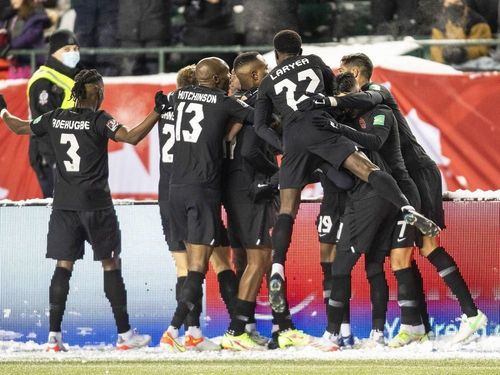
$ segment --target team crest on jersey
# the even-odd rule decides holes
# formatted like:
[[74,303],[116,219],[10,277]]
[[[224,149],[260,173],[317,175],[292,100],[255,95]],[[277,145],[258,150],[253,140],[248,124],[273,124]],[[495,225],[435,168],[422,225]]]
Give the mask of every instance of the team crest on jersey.
[[359,119],[359,124],[360,128],[365,129],[366,129],[366,124],[365,120],[361,117]]
[[47,91],[45,90],[44,90],[40,93],[39,98],[39,104],[42,105],[42,106],[47,104],[49,96]]
[[385,123],[385,115],[378,115],[374,117],[373,125],[376,126],[383,126]]
[[115,119],[110,119],[106,124],[107,127],[113,132],[118,128],[119,124]]

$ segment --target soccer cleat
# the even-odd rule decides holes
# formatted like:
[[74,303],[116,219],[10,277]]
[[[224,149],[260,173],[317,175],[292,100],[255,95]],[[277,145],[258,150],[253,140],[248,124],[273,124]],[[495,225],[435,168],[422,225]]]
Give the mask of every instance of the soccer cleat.
[[401,208],[401,209],[404,214],[404,219],[407,224],[413,225],[419,229],[425,236],[435,237],[440,233],[440,229],[433,221],[418,213],[415,210],[412,206],[405,206]]
[[295,329],[287,329],[278,333],[278,344],[279,348],[284,348],[292,346],[301,347],[310,344],[312,340],[311,336],[307,335],[303,331]]
[[426,338],[427,339],[423,341],[434,341],[436,340],[436,336],[434,332],[434,331],[430,330],[432,331],[430,331],[425,334]]
[[400,330],[400,332],[393,338],[388,342],[388,346],[392,348],[397,348],[408,345],[409,344],[413,342],[420,342],[425,335],[425,333],[411,333],[404,330]]
[[279,348],[279,344],[278,339],[279,335],[279,331],[275,331],[274,333],[273,331],[271,338],[267,344],[267,348],[270,350],[274,350]]
[[248,332],[247,332],[252,340],[256,343],[261,346],[265,346],[268,344],[269,340],[270,339],[266,337],[261,335],[257,330],[252,330]]
[[351,334],[347,336],[340,336],[339,339],[339,346],[343,348],[344,349],[351,349],[354,345],[354,336]]
[[261,350],[265,350],[265,347],[259,345],[254,341],[252,339],[248,333],[244,332],[243,334],[236,336],[230,332],[226,332],[222,338],[221,343],[221,348],[226,349],[237,351]]
[[311,344],[313,347],[322,351],[329,352],[336,351],[340,350],[341,339],[339,335],[334,335],[326,331],[325,332],[322,337],[318,338],[315,339]]
[[285,282],[281,276],[277,272],[271,276],[269,283],[269,301],[273,311],[280,313],[284,312],[286,307],[285,284]]
[[186,350],[203,351],[216,351],[221,349],[221,347],[205,337],[195,338],[191,335],[186,335],[184,338],[184,346]]
[[488,320],[486,315],[478,309],[478,315],[471,317],[467,317],[467,315],[463,314],[460,319],[461,321],[459,329],[457,334],[451,337],[448,343],[452,344],[457,344],[465,341],[476,332],[482,328],[486,327]]
[[183,344],[178,341],[178,338],[174,338],[171,333],[166,330],[163,334],[160,341],[160,347],[167,350],[171,352],[184,352],[187,350],[186,349]]
[[139,334],[134,330],[129,338],[125,339],[119,334],[116,346],[117,350],[126,350],[139,348],[143,347],[148,346],[151,340],[151,335],[143,335]]
[[68,351],[67,347],[66,346],[63,342],[62,340],[62,336],[61,332],[50,332],[48,337],[48,341],[46,347],[46,351],[49,352],[64,352]]

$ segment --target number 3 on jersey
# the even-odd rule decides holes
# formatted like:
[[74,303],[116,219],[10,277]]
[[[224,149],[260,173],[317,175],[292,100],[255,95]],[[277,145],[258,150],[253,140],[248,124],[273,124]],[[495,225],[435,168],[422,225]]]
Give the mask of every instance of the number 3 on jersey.
[[[295,100],[295,93],[297,85],[289,79],[285,79],[274,85],[275,91],[278,96],[286,87],[286,99],[287,105],[295,111],[298,109],[297,104],[308,98],[306,95],[302,95],[298,100]],[[308,79],[310,80],[308,85],[305,91],[313,94],[320,83],[320,80],[316,73],[311,69],[306,69],[306,70],[298,72],[298,81],[305,81]]]
[[60,144],[68,144],[68,142],[70,146],[66,153],[72,161],[64,161],[64,165],[67,172],[79,172],[80,168],[80,162],[81,158],[77,153],[79,146],[78,142],[74,134],[66,133],[61,133]]

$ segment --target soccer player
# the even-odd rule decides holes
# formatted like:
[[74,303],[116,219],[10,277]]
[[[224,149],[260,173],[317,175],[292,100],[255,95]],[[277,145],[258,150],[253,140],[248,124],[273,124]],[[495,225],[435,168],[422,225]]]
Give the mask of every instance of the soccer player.
[[[361,88],[366,94],[371,92],[372,96],[348,96],[331,98],[325,103],[344,108],[355,106],[359,108],[368,108],[381,101],[376,101],[377,93],[384,104],[391,108],[396,118],[400,137],[401,149],[405,164],[418,189],[421,201],[421,212],[432,220],[441,228],[445,228],[444,214],[442,200],[442,185],[440,172],[436,164],[425,152],[423,148],[416,140],[406,120],[393,96],[387,88],[371,81],[373,65],[369,57],[361,53],[343,56],[341,61],[340,72],[352,72]],[[458,343],[464,341],[474,333],[486,326],[488,318],[476,306],[466,283],[454,259],[439,243],[439,238],[424,234],[420,248],[420,253],[429,260],[453,294],[457,297],[462,311],[461,322],[458,334],[451,339],[450,343]],[[418,280],[421,314],[427,332],[431,331],[425,301],[423,297],[422,279],[414,260],[412,264]],[[406,336],[407,332],[403,330],[402,335]]]
[[[362,153],[353,142],[332,132],[319,131],[310,126],[311,119],[318,115],[317,111],[305,112],[297,112],[297,104],[307,98],[306,93],[333,92],[333,74],[330,68],[318,57],[314,55],[302,56],[301,39],[296,32],[289,30],[282,30],[274,38],[274,43],[277,65],[263,81],[259,90],[254,125],[258,134],[276,148],[284,150],[279,179],[281,204],[280,211],[272,236],[273,242],[273,263],[269,288],[269,296],[272,308],[276,311],[282,312],[286,304],[284,281],[284,264],[291,237],[294,220],[300,204],[300,193],[310,174],[320,164],[325,161],[337,169],[343,167],[362,180],[369,183],[375,191],[405,213],[405,220],[416,225],[421,231],[434,236],[438,230],[435,224],[416,212],[398,187],[394,179],[386,172],[381,170]],[[283,118],[283,148],[279,137],[267,125],[273,107]]]
[[49,299],[50,303],[49,318],[50,329],[47,350],[52,351],[67,351],[62,339],[61,326],[69,289],[69,283],[75,261],[83,258],[85,240],[91,244],[94,254],[94,260],[101,262],[104,272],[104,288],[105,294],[111,305],[118,332],[117,348],[123,350],[147,346],[151,339],[150,335],[140,335],[131,329],[127,309],[127,295],[121,272],[121,235],[108,184],[108,157],[107,150],[108,140],[129,143],[135,145],[144,138],[158,121],[161,108],[156,102],[155,109],[140,124],[131,129],[121,124],[105,111],[99,110],[104,98],[104,87],[102,78],[96,70],[82,70],[75,78],[75,84],[72,89],[72,97],[75,101],[75,107],[70,109],[57,109],[42,115],[31,121],[22,120],[12,115],[7,111],[4,99],[0,94],[0,115],[9,128],[17,134],[34,134],[40,136],[48,134],[55,151],[56,159],[56,182],[54,194],[53,209],[50,217],[46,257],[57,260],[56,266],[49,289]]
[[171,351],[184,351],[185,347],[178,340],[178,331],[189,312],[202,297],[202,287],[210,257],[215,246],[219,245],[221,234],[221,189],[222,143],[225,136],[231,129],[227,129],[230,120],[235,120],[241,124],[245,121],[253,121],[253,109],[244,103],[226,95],[230,77],[229,68],[223,60],[213,57],[203,59],[196,65],[195,74],[198,85],[179,89],[168,95],[169,103],[174,106],[175,120],[175,143],[173,149],[173,163],[171,168],[170,189],[168,208],[168,217],[170,224],[171,241],[185,241],[188,258],[188,274],[183,286],[176,310],[170,325],[161,338],[161,346]]

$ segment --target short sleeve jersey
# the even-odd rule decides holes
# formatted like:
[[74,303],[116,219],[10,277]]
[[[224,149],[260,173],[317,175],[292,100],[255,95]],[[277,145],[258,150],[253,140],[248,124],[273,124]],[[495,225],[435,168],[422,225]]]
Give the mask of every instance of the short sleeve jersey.
[[170,100],[174,107],[175,119],[175,143],[173,147],[173,161],[170,184],[179,185],[197,185],[221,189],[221,172],[223,156],[223,139],[230,120],[253,122],[253,109],[243,102],[228,96],[221,90],[202,86],[189,86],[178,90],[170,95]]
[[159,201],[168,200],[168,195],[171,172],[173,161],[173,149],[175,142],[175,121],[174,112],[173,109],[162,114],[159,121],[158,128],[160,152],[159,175]]
[[426,153],[422,146],[418,143],[398,105],[391,93],[386,87],[372,82],[367,84],[362,87],[362,91],[371,90],[380,92],[383,98],[383,104],[387,105],[393,112],[397,122],[399,132],[401,147],[401,151],[406,165],[409,170],[422,168],[434,164],[434,162]]
[[56,155],[56,176],[53,207],[58,209],[71,210],[96,210],[111,207],[112,203],[108,180],[109,173],[107,148],[109,139],[115,140],[115,134],[121,126],[111,115],[103,111],[93,111],[89,109],[74,108],[70,110],[57,109],[36,118],[30,124],[32,132],[36,135],[40,136],[48,134]]
[[294,119],[294,115],[297,110],[297,104],[307,99],[306,93],[324,93],[333,89],[327,86],[333,85],[333,74],[330,68],[316,55],[309,55],[305,56],[294,56],[287,59],[277,66],[265,77],[260,86],[258,96],[259,100],[267,99],[272,102],[275,112],[280,115],[285,126]]

